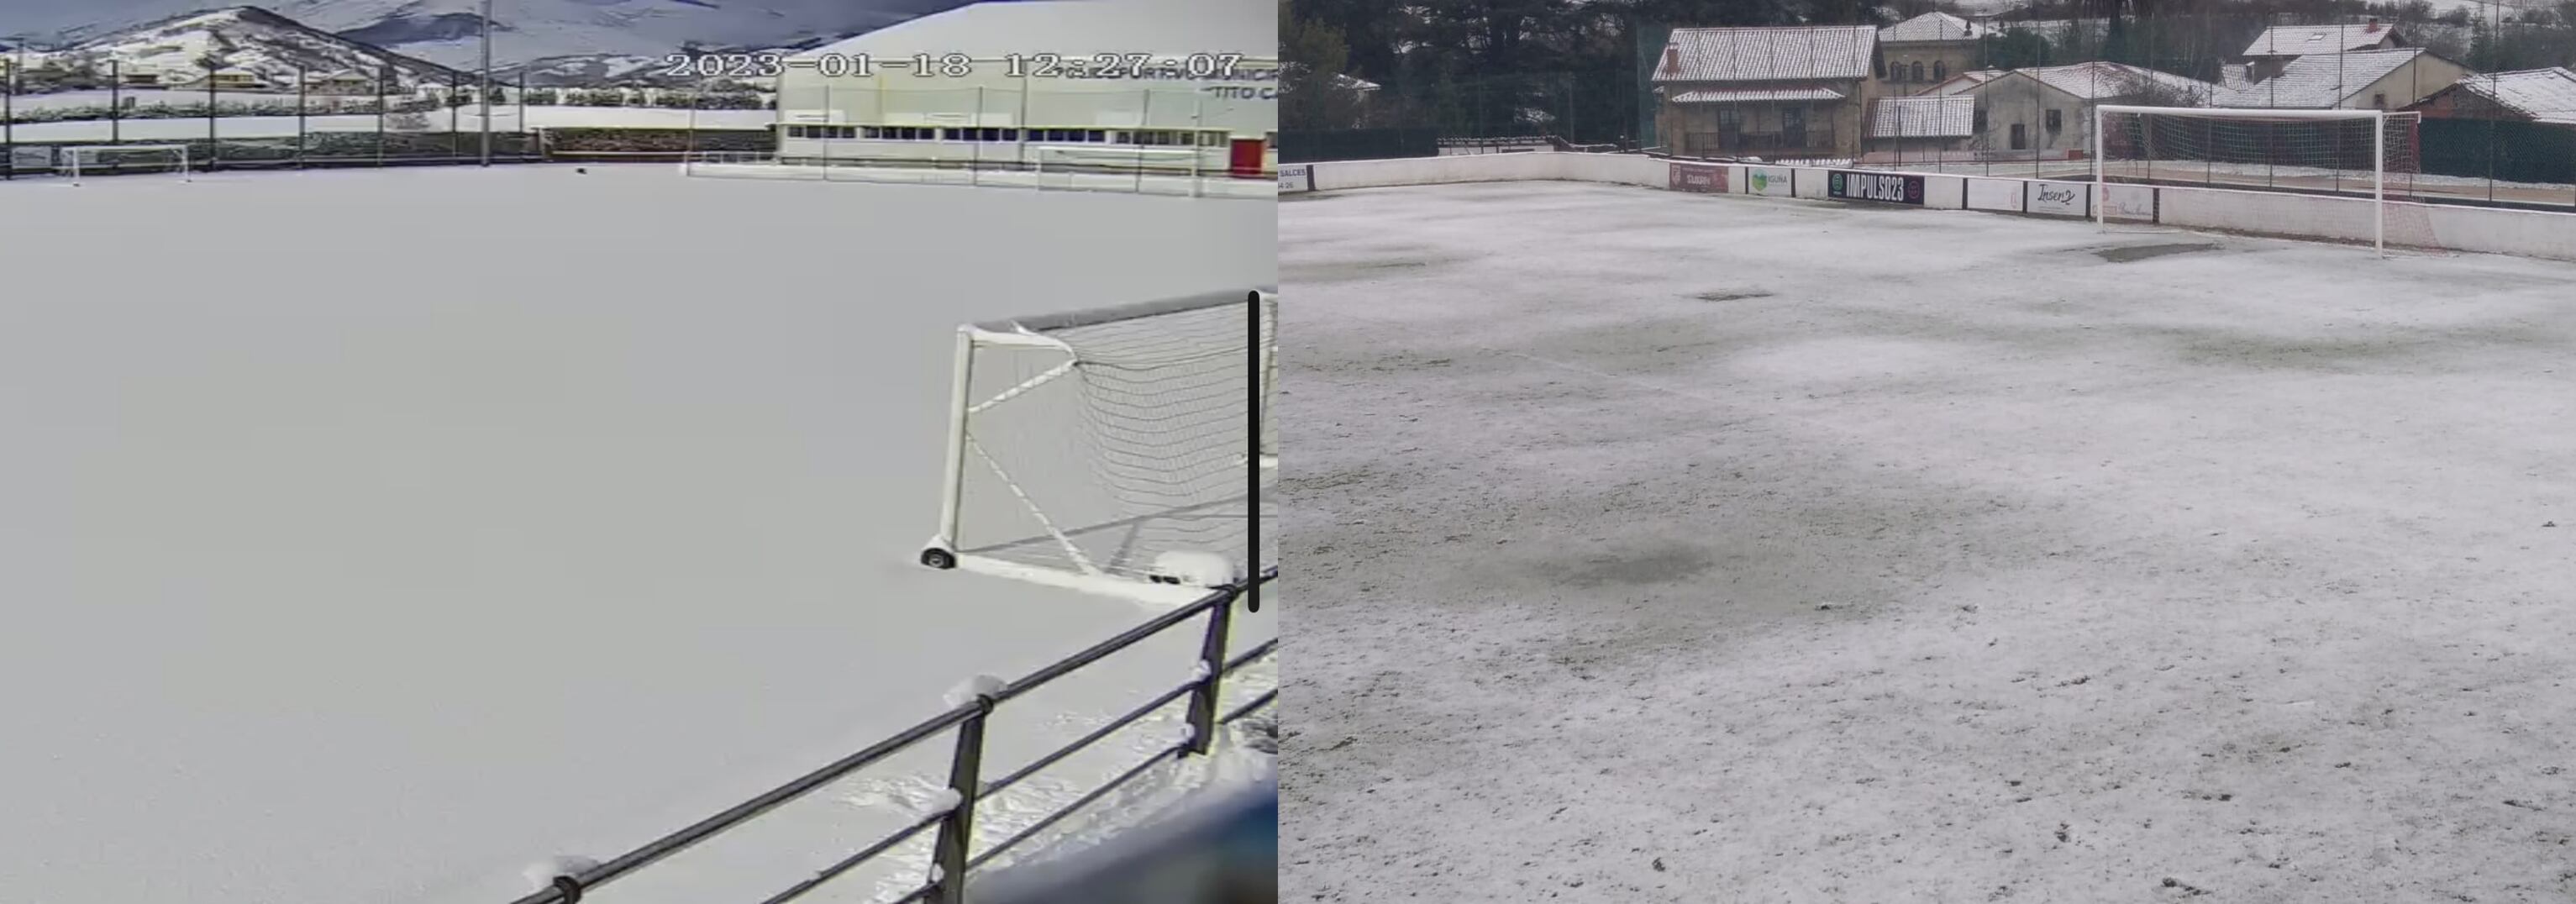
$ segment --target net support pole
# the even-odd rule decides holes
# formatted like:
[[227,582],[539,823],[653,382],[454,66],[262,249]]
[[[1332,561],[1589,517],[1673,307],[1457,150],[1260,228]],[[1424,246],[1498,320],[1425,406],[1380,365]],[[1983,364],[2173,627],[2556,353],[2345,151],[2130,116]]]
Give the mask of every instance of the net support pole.
[[2092,167],[2097,196],[2093,211],[2097,222],[2097,231],[2107,232],[2107,211],[2109,195],[2104,156],[2106,142],[2105,129],[2105,107],[2096,104],[2093,111]]
[[2381,111],[2373,115],[2372,121],[2374,128],[2374,184],[2373,188],[2374,216],[2374,246],[2378,256],[2385,258],[2385,222],[2386,134],[2387,112]]
[[970,327],[960,327],[956,334],[947,450],[945,459],[941,516],[935,546],[954,551],[962,500],[968,419],[970,406],[969,385],[974,345],[974,330]]
[[[1263,427],[1265,422],[1271,363],[1263,332],[1264,315],[1269,304],[1260,290],[1247,292],[1247,351],[1250,355],[1247,421],[1247,535],[1244,601],[1249,612],[1258,612],[1260,608],[1260,575],[1263,569],[1260,525],[1263,460]],[[1209,704],[1215,704],[1211,682]]]

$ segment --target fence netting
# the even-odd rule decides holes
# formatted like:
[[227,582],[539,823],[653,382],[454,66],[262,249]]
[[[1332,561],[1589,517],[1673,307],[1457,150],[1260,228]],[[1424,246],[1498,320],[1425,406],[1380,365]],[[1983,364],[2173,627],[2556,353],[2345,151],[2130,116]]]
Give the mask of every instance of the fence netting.
[[[1606,145],[1630,152],[2010,176],[2088,173],[2094,108],[2113,105],[2315,110],[2335,108],[2416,114],[2411,167],[2428,200],[2545,207],[2576,207],[2576,69],[2576,6],[2528,3],[2444,7],[2391,3],[2296,11],[2264,4],[2110,15],[2091,5],[2035,4],[1992,16],[1952,16],[1916,3],[1815,15],[1812,7],[1757,3],[1706,9],[1703,15],[1610,13],[1589,5],[1496,21],[1473,8],[1394,8],[1293,0],[1283,10],[1282,160],[1294,162],[1453,154],[1470,139],[1542,135],[1564,145]],[[1767,57],[1777,78],[1692,81],[1668,71],[1667,48],[1715,47],[1701,30],[1801,24],[1875,26],[1866,72],[1855,78],[1816,78],[1804,57]]]

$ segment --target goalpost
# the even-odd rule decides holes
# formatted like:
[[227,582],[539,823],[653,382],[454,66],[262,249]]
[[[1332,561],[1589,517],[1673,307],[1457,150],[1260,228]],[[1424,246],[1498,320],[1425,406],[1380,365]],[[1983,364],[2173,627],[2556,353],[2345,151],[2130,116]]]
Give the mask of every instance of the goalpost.
[[1149,601],[1183,602],[1275,563],[1275,531],[1263,530],[1261,549],[1250,549],[1251,484],[1275,481],[1277,461],[1272,431],[1261,428],[1259,452],[1249,448],[1257,414],[1266,424],[1275,368],[1277,293],[1256,291],[1205,295],[1137,305],[961,327],[956,336],[939,529],[919,556],[922,563]]
[[[2130,198],[2154,196],[2152,192],[2122,192],[2118,185],[2176,185],[2211,188],[2284,191],[2368,199],[2369,203],[2321,207],[2322,217],[2368,217],[2347,222],[2346,232],[2356,238],[2365,235],[2383,256],[2389,239],[2390,199],[2414,195],[2419,114],[2363,109],[2186,108],[2106,105],[2095,108],[2091,141],[2097,226],[2154,219],[2153,211],[2140,211]],[[2260,231],[2260,223],[2247,223],[2248,231]]]
[[126,145],[81,145],[62,148],[64,159],[57,162],[56,170],[67,173],[73,186],[80,185],[85,174],[102,171],[123,172],[139,166],[173,167],[183,181],[192,181],[189,148],[183,144],[130,144]]

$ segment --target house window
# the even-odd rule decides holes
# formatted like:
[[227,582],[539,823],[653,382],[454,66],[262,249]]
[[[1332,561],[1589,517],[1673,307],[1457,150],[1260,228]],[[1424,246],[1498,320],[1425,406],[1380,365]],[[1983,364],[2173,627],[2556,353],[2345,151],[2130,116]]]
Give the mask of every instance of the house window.
[[2017,150],[2028,148],[2025,125],[2021,123],[2015,123],[2010,126],[2010,148]]
[[1936,82],[1946,80],[1946,61],[1934,61],[1931,72],[1931,79]]
[[1888,67],[1883,57],[1873,57],[1873,67],[1875,76],[1881,80],[1885,80],[1889,78]]
[[1919,82],[1925,81],[1925,70],[1923,65],[1919,60],[1910,65],[1910,81]]
[[1799,107],[1785,107],[1780,110],[1782,141],[1783,148],[1806,148],[1806,109]]
[[1717,110],[1717,138],[1720,147],[1732,148],[1740,146],[1742,129],[1742,113],[1740,109],[1729,107]]
[[2374,108],[2384,110],[2387,108],[2386,96],[2385,93],[2374,93],[2372,100],[2372,104]]
[[1983,133],[1987,128],[1987,111],[1980,107],[1973,110],[1972,119],[1972,132]]
[[2045,128],[2052,133],[2062,131],[2062,114],[2060,110],[2048,108],[2045,112]]

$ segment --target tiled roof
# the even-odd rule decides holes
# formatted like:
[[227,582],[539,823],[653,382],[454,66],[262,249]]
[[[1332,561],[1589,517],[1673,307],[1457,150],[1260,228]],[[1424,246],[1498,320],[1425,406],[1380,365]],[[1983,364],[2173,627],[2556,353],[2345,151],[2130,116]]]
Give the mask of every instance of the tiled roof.
[[1925,13],[1879,31],[1878,40],[1884,42],[1960,41],[1973,40],[1983,35],[1983,30],[1970,20],[1938,11]]
[[2302,56],[2287,63],[2280,75],[2239,87],[2232,85],[2220,89],[2212,104],[2224,107],[2330,109],[2425,53],[2421,47],[2396,49]]
[[1682,92],[1670,98],[1673,103],[1712,103],[1716,104],[1766,102],[1812,101],[1835,101],[1844,99],[1845,95],[1837,90],[1821,87],[1725,90],[1696,90]]
[[2563,67],[2543,69],[2477,74],[2461,78],[2458,88],[2541,122],[2576,124],[2576,72]]
[[2392,26],[2384,23],[2278,26],[2266,29],[2246,49],[2242,55],[2249,57],[2267,57],[2330,54],[2376,47],[2392,35]]
[[2104,61],[2093,61],[2062,66],[2034,68],[2019,70],[2051,87],[2083,99],[2096,100],[2139,96],[2155,89],[2190,98],[2192,103],[2203,103],[2217,91],[2217,86],[2183,76],[2135,66]]
[[1867,133],[1868,138],[1910,138],[1965,137],[1973,134],[1974,97],[1967,95],[1882,98],[1872,104]]
[[1688,28],[1672,31],[1665,59],[1658,61],[1654,82],[1827,80],[1868,78],[1878,29],[1868,26],[1825,26],[1765,28]]

